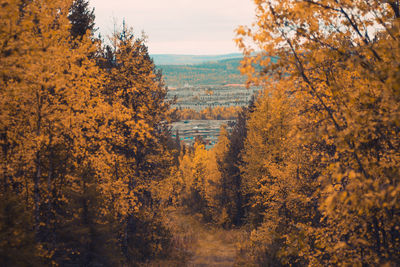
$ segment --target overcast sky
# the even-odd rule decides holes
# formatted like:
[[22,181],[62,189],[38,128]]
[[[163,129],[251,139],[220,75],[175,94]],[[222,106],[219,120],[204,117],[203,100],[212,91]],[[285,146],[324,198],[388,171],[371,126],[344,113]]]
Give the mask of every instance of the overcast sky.
[[233,40],[235,36],[234,29],[239,25],[250,25],[253,21],[255,8],[252,0],[112,0],[90,0],[91,6],[95,8],[96,24],[103,36],[112,32],[115,19],[121,24],[123,18],[138,34],[143,30],[148,37],[148,46],[150,54],[222,54],[234,52],[239,52]]

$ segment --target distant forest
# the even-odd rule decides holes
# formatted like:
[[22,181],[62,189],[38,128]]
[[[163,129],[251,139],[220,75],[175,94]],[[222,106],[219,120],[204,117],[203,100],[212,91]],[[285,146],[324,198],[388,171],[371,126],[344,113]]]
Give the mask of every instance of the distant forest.
[[187,85],[221,85],[229,83],[233,83],[240,84],[245,82],[246,78],[240,75],[239,69],[241,58],[236,58],[234,59],[229,59],[223,60],[192,65],[159,65],[158,68],[162,70],[164,80],[168,86],[177,87]]
[[229,59],[234,59],[243,58],[243,55],[240,53],[229,53],[231,54],[213,55],[196,55],[174,54],[152,54],[150,55],[153,60],[155,65],[178,65],[195,64],[199,64],[207,62],[212,62]]

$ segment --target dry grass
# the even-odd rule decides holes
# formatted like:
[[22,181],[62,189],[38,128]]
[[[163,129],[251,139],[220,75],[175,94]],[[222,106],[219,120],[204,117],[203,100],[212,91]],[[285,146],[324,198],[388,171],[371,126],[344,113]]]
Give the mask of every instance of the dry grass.
[[227,230],[210,225],[205,225],[202,221],[201,216],[189,215],[180,210],[169,209],[166,213],[166,222],[173,234],[171,254],[168,260],[160,260],[149,263],[146,267],[166,267],[183,266],[194,267],[211,266],[222,267],[235,266],[238,245],[243,239],[245,235],[242,230],[238,229]]
[[193,257],[192,248],[197,241],[198,237],[198,233],[194,230],[193,226],[199,226],[195,219],[189,216],[184,215],[172,208],[168,208],[165,212],[165,223],[170,229],[173,235],[171,242],[171,250],[168,259],[160,259],[152,261],[144,266],[147,267],[178,267],[187,266],[188,261]]

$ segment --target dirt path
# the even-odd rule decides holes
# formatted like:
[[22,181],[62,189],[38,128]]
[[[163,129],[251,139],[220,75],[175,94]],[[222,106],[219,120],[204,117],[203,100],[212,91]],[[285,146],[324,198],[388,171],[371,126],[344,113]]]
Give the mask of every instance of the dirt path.
[[218,230],[203,228],[197,237],[197,242],[193,245],[192,250],[193,255],[191,259],[188,263],[188,266],[193,267],[217,266],[219,267],[226,266],[226,267],[234,265],[236,252],[234,242],[230,235],[233,234],[229,231],[223,230]]
[[202,223],[201,218],[187,214],[181,210],[172,209],[166,210],[165,222],[169,227],[173,236],[172,239],[172,248],[170,256],[168,259],[152,261],[145,267],[181,267],[185,266],[190,267],[229,267],[234,266],[236,257],[236,245],[240,236],[243,232],[239,230],[227,230]]

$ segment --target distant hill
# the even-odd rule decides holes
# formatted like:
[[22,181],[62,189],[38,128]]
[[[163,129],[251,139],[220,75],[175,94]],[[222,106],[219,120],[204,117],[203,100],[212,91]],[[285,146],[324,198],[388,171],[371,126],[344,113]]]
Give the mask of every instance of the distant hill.
[[176,65],[197,64],[202,63],[210,61],[217,61],[226,59],[241,58],[243,57],[243,55],[239,53],[230,53],[232,54],[214,55],[185,55],[163,54],[155,54],[151,55],[156,65]]
[[191,64],[183,65],[158,65],[157,67],[162,70],[163,77],[167,85],[173,87],[178,87],[186,85],[190,85],[194,86],[201,85],[214,85],[237,84],[242,84],[245,82],[246,78],[240,74],[239,69],[241,58],[233,58],[231,59],[227,59],[215,61],[203,62],[205,63],[190,65]]

